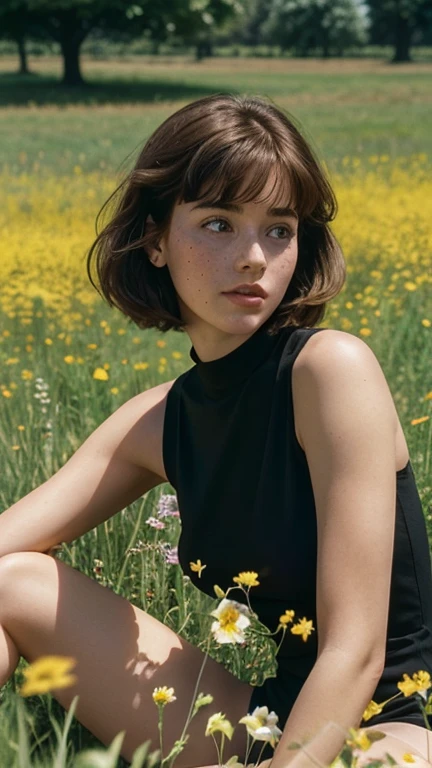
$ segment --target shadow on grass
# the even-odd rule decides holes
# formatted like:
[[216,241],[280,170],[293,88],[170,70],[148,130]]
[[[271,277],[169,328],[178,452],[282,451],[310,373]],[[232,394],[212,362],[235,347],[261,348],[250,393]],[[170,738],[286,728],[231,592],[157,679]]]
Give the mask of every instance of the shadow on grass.
[[190,84],[182,81],[180,76],[178,80],[150,79],[108,79],[86,82],[83,86],[68,87],[61,84],[56,77],[36,74],[18,75],[11,73],[0,73],[0,107],[13,106],[28,106],[29,102],[36,105],[81,105],[85,106],[126,103],[157,103],[166,101],[191,100],[223,91],[224,87],[217,88],[202,84]]

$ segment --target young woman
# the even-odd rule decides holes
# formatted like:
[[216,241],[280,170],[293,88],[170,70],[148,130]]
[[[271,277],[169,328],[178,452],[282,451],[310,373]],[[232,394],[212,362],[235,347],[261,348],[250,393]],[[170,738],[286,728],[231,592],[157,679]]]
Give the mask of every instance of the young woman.
[[[266,99],[221,94],[200,99],[175,112],[150,136],[132,170],[120,187],[115,214],[90,248],[88,268],[96,267],[102,294],[140,327],[186,332],[192,343],[190,354],[195,365],[175,380],[163,383],[132,398],[109,417],[54,476],[0,515],[0,685],[12,675],[21,655],[30,662],[47,653],[76,657],[78,684],[54,694],[66,709],[78,693],[77,718],[106,745],[125,728],[122,755],[129,760],[137,746],[148,738],[158,746],[157,710],[150,695],[156,686],[173,686],[177,695],[165,718],[164,743],[168,751],[182,730],[203,658],[203,653],[138,607],[73,568],[47,555],[56,543],[75,540],[159,484],[169,481],[176,490],[181,515],[180,564],[196,586],[214,596],[213,584],[227,589],[241,570],[257,571],[260,584],[249,593],[257,614],[273,631],[286,608],[313,622],[314,630],[306,642],[288,631],[280,651],[278,675],[254,689],[208,658],[199,689],[214,696],[213,704],[201,710],[191,723],[189,742],[175,763],[180,768],[194,768],[216,763],[214,742],[203,734],[209,715],[222,711],[233,724],[258,705],[276,711],[283,732],[271,766],[279,768],[300,757],[285,746],[318,733],[329,720],[345,728],[369,726],[387,734],[366,753],[364,758],[393,756],[400,765],[409,751],[419,765],[428,766],[429,732],[413,697],[398,696],[366,724],[361,717],[371,699],[379,703],[398,693],[397,681],[420,670],[432,672],[432,597],[431,566],[424,518],[404,435],[383,371],[369,346],[354,335],[317,326],[324,316],[326,303],[339,293],[345,281],[345,261],[329,225],[336,213],[336,201],[326,176],[294,121]],[[237,725],[228,753],[245,759],[246,728]],[[314,752],[321,765],[333,760],[343,744],[343,737]],[[199,579],[188,564],[199,558],[206,566]],[[268,747],[263,760],[268,765],[273,751]]]

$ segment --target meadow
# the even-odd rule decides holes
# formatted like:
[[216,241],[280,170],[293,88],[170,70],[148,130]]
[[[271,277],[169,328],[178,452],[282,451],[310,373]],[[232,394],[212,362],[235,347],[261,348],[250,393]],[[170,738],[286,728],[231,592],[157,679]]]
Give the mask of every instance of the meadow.
[[[147,58],[105,62],[83,61],[89,88],[61,92],[57,80],[61,65],[55,58],[30,61],[37,76],[16,78],[13,59],[0,59],[0,225],[3,237],[0,270],[0,456],[1,468],[0,511],[7,508],[58,470],[93,430],[121,404],[139,392],[176,377],[191,366],[189,338],[180,332],[142,331],[104,303],[87,279],[85,254],[94,237],[96,214],[130,166],[147,136],[177,107],[206,94],[226,91],[266,95],[290,113],[326,167],[340,207],[333,228],[345,254],[349,274],[344,289],[328,307],[323,326],[340,329],[364,339],[374,351],[387,378],[407,440],[432,547],[432,205],[430,109],[432,64],[393,67],[381,61],[209,60],[202,62]],[[121,512],[72,543],[64,544],[56,556],[132,601],[202,648],[207,641],[209,615],[215,601],[197,591],[177,563],[176,548],[181,526],[174,489],[168,483],[154,489]],[[17,716],[31,735],[29,766],[51,766],[57,739],[50,717],[63,721],[66,714],[51,695],[37,696],[19,713],[14,695],[26,663],[23,659],[11,681],[2,689],[0,711],[0,753],[2,765],[19,766]],[[210,652],[243,679],[258,685],[275,670],[274,642],[267,638],[257,644],[253,638],[244,649],[213,645]],[[75,720],[71,721],[66,762],[85,746],[101,746],[97,739]]]

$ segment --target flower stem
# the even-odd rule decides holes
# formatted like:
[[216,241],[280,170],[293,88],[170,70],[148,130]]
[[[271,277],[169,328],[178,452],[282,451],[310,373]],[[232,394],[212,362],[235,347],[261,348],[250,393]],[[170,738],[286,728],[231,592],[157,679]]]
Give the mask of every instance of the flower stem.
[[163,705],[159,705],[158,708],[159,712],[158,725],[160,741],[160,750],[161,754],[160,757],[161,763],[163,760],[163,740],[162,742],[163,736]]

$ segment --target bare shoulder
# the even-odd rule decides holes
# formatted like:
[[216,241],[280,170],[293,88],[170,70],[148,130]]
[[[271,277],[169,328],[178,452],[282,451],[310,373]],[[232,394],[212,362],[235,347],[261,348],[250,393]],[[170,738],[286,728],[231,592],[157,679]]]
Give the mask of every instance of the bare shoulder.
[[129,460],[138,465],[154,473],[160,484],[167,481],[163,460],[162,445],[164,422],[167,396],[176,379],[161,383],[146,390],[127,401],[122,407],[123,412],[122,416],[128,420],[130,418],[131,428],[128,433],[127,452]]
[[349,333],[334,329],[326,328],[324,333],[314,333],[307,341],[298,355],[293,366],[293,378],[296,371],[296,379],[301,378],[297,374],[304,371],[319,372],[322,367],[331,369],[332,365],[337,368],[341,364],[357,361],[361,364],[369,360],[369,365],[382,369],[372,349],[361,339]]
[[[304,444],[301,437],[305,420],[312,418],[315,405],[322,408],[330,407],[332,401],[339,397],[342,387],[346,391],[353,387],[354,381],[360,384],[367,379],[372,380],[378,403],[381,399],[386,400],[394,414],[396,432],[399,420],[388,385],[380,364],[372,349],[361,339],[349,333],[334,329],[325,329],[325,332],[314,334],[309,338],[294,362],[292,374],[292,386],[297,438],[304,451]],[[311,396],[314,391],[313,403]]]

